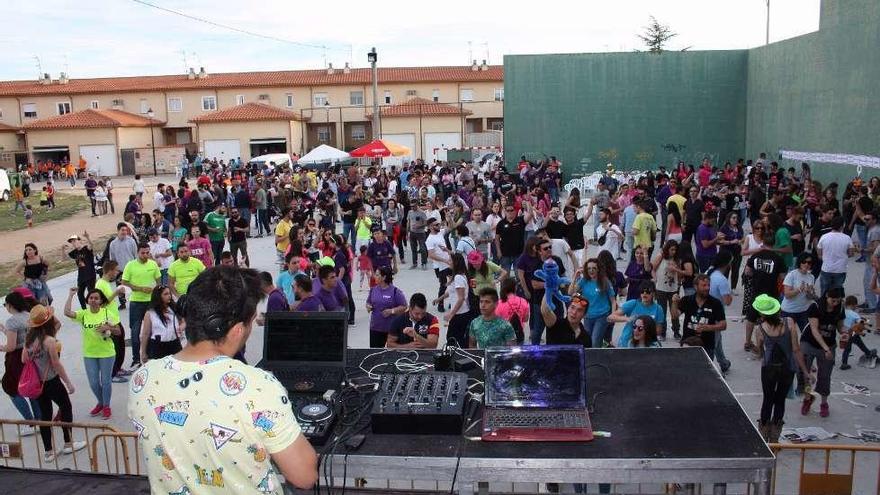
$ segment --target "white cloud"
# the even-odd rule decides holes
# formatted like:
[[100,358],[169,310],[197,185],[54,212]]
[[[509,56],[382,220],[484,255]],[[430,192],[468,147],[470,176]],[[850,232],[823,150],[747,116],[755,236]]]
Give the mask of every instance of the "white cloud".
[[[0,66],[0,79],[33,78],[37,72],[34,55],[40,56],[44,72],[55,74],[63,70],[66,62],[72,77],[177,73],[184,70],[182,50],[188,52],[189,66],[204,65],[211,72],[322,67],[325,58],[339,67],[349,60],[356,66],[366,66],[366,53],[372,45],[380,51],[380,65],[464,65],[469,57],[480,60],[488,57],[492,63],[501,63],[503,54],[629,51],[642,47],[637,37],[652,14],[679,34],[669,48],[714,49],[746,48],[764,44],[765,0],[632,0],[609,3],[589,0],[579,2],[551,1],[521,5],[499,0],[447,0],[439,4],[394,0],[383,0],[374,5],[344,1],[331,4],[308,4],[286,0],[268,0],[246,3],[229,0],[150,0],[159,5],[254,32],[316,45],[328,45],[326,51],[252,37],[163,12],[128,0],[45,0],[37,2],[5,2],[0,9],[7,30],[0,41],[6,63]],[[784,39],[818,29],[819,0],[772,0],[771,40]]]

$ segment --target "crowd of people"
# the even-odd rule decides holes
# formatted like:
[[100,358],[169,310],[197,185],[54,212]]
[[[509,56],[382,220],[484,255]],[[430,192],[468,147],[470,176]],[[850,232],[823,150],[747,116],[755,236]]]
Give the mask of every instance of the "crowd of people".
[[[880,179],[851,181],[840,196],[837,183],[823,185],[811,178],[809,166],[784,170],[761,154],[760,159],[714,166],[706,159],[696,168],[681,162],[620,182],[610,164],[594,191],[562,190],[562,165],[553,157],[535,162],[522,158],[513,171],[498,162],[428,164],[419,160],[397,167],[301,168],[233,166],[209,159],[188,164],[177,185],[160,183],[151,192],[137,176],[113,239],[96,248],[87,232],[70,237],[63,254],[77,263],[77,282],[65,301],[64,314],[83,328],[82,358],[97,405],[88,414],[110,419],[111,383],[128,381],[149,361],[187,352],[187,339],[223,345],[216,337],[229,331],[187,321],[189,290],[217,266],[247,268],[252,263],[248,239],[273,235],[276,267],[254,275],[268,311],[344,311],[353,325],[357,311],[369,312],[368,334],[370,347],[430,349],[439,346],[443,322],[446,345],[476,348],[522,344],[574,344],[586,347],[648,348],[673,345],[702,347],[724,374],[732,367],[723,343],[728,322],[741,315],[747,322],[743,350],[760,355],[763,398],[759,424],[765,438],[775,442],[782,428],[786,398],[797,376],[803,414],[809,414],[816,390],[821,417],[831,414],[827,400],[838,347],[843,349],[840,370],[847,370],[853,345],[873,367],[878,355],[865,344],[870,325],[858,314],[876,312],[880,261]],[[69,421],[71,384],[58,357],[57,328],[47,278],[52,262],[42,257],[36,244],[27,244],[18,271],[23,283],[7,296],[5,389],[24,418],[52,419],[52,401]],[[15,390],[24,364],[37,362],[46,397],[29,401]],[[421,275],[430,266],[438,287],[406,294],[394,281],[406,271]],[[842,290],[849,265],[865,262],[863,304]],[[743,308],[732,308],[733,291],[743,286]],[[240,345],[223,351],[243,362],[244,335]],[[124,367],[126,336],[131,340],[132,362]],[[367,291],[365,304],[357,308],[353,291]],[[119,312],[127,308],[127,331]],[[56,452],[46,444],[46,457]]]

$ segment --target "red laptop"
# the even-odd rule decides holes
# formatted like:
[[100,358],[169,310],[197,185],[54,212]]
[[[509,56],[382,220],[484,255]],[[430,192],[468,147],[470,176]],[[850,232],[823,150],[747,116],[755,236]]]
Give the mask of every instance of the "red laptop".
[[589,441],[593,439],[593,435],[586,404],[586,372],[584,351],[582,346],[523,346],[519,347],[495,347],[487,349],[485,355],[485,390],[482,437],[483,441]]

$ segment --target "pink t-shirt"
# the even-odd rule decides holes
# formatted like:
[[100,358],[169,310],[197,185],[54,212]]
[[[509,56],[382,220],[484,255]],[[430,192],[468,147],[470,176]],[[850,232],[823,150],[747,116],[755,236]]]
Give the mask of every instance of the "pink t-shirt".
[[513,294],[509,294],[506,301],[499,299],[496,309],[496,316],[505,320],[505,321],[509,321],[511,316],[515,313],[519,318],[523,328],[528,328],[528,324],[530,315],[530,308],[528,302],[523,298]]
[[199,238],[187,242],[187,246],[189,247],[192,256],[198,259],[207,267],[213,266],[212,257],[212,248],[210,242],[204,238]]

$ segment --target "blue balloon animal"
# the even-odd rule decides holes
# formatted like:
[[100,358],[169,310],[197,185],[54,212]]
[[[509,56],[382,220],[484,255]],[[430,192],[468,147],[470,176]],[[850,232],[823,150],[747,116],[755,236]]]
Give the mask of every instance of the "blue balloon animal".
[[545,283],[545,299],[548,307],[552,310],[556,310],[556,305],[554,300],[554,296],[566,304],[570,302],[571,298],[560,291],[560,286],[571,283],[568,278],[559,276],[559,267],[553,259],[549,259],[543,263],[543,268],[535,271],[534,276]]

